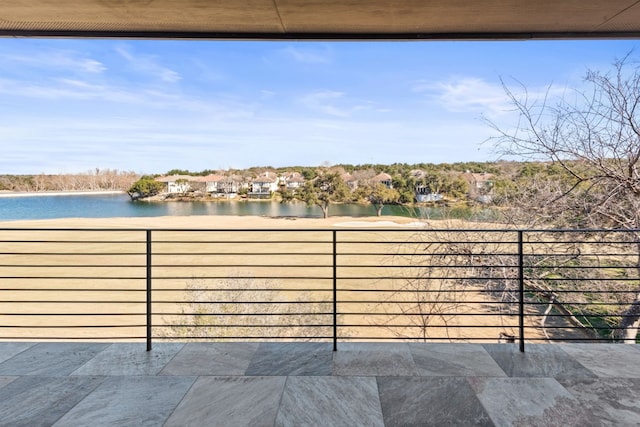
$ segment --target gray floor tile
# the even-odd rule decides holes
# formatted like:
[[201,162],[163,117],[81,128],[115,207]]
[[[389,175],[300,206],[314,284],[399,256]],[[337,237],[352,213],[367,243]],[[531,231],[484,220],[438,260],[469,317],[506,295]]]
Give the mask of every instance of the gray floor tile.
[[28,375],[61,376],[67,375],[74,371],[94,357],[101,351],[106,348],[109,344],[81,343],[40,343],[18,354],[5,362],[0,363],[0,375]]
[[564,386],[582,405],[583,410],[594,425],[607,426],[640,426],[640,378],[599,378],[597,379],[559,379],[558,382]]
[[559,347],[584,366],[600,377],[627,377],[640,378],[640,353],[635,349],[636,345],[610,344],[564,344]]
[[220,376],[243,375],[249,366],[250,361],[259,345],[258,343],[189,343],[169,362],[161,372],[162,375],[216,375]]
[[378,384],[381,404],[386,427],[403,426],[489,426],[494,425],[466,379],[458,377],[453,378],[397,377],[379,377]]
[[19,378],[18,376],[1,376],[0,379],[0,388],[1,388]]
[[0,363],[5,361],[26,350],[35,345],[35,343],[29,342],[0,342]]
[[403,351],[409,351],[409,344],[402,342],[345,342],[343,343],[338,343],[338,351],[373,351],[380,352],[389,351],[394,352]]
[[480,344],[434,344],[412,343],[408,345],[420,376],[507,376],[495,361]]
[[284,427],[291,426],[299,427],[306,426],[384,426],[377,386],[375,378],[353,377],[288,377],[275,425]]
[[236,377],[200,377],[179,405],[166,423],[164,427],[177,426],[181,427],[194,426],[273,426],[279,404],[285,384],[286,377]]
[[597,376],[557,346],[545,344],[527,345],[524,353],[519,352],[518,346],[507,344],[484,344],[483,346],[491,356],[509,377],[551,377],[560,378],[567,377],[590,378]]
[[[58,427],[69,426],[120,426],[124,427],[145,425],[152,426],[158,426],[162,425],[184,396],[195,381],[195,377],[178,377],[136,376],[134,377],[109,377],[91,393],[71,410],[54,425]],[[73,378],[85,378],[83,377],[69,377]]]
[[331,343],[157,343],[150,354],[142,344],[42,343],[0,343],[0,392],[0,426],[43,425],[161,425],[169,418],[167,425],[251,425],[308,426],[397,425],[521,425],[640,426],[640,346],[612,344],[527,345],[524,355],[514,345],[415,343],[339,343],[338,352],[333,354]]
[[408,345],[403,343],[346,343],[339,346],[338,351],[334,353],[333,365],[333,374],[341,376],[411,376],[418,375],[418,370],[411,355]]
[[246,371],[246,375],[255,376],[265,376],[310,375],[314,376],[325,375],[331,375],[332,371],[332,365],[333,351],[330,343],[261,343],[255,352],[249,365]]
[[82,366],[73,372],[72,375],[108,375],[112,376],[127,375],[154,375],[161,371],[164,367],[183,347],[184,343],[156,343],[151,351],[147,352],[145,343],[117,343],[112,344]]
[[565,427],[574,426],[589,426],[591,421],[585,413],[578,400],[571,395],[562,385],[552,378],[507,378],[485,377],[469,377],[468,380],[489,415],[496,426],[521,426],[536,427],[561,426]]
[[4,387],[0,388],[0,425],[13,427],[26,426],[30,427],[43,426],[50,426],[96,388],[105,379],[97,377],[52,377],[26,376],[17,379]]

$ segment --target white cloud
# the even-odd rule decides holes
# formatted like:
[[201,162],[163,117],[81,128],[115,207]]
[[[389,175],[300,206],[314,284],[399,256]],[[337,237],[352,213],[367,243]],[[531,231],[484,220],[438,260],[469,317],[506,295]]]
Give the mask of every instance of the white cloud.
[[80,62],[80,68],[85,71],[87,72],[96,73],[100,73],[106,70],[106,66],[100,62],[95,60],[89,59],[85,59]]
[[309,109],[318,112],[334,116],[345,117],[349,116],[349,111],[340,109],[333,104],[336,100],[340,100],[344,94],[340,92],[324,90],[325,91],[319,91],[308,94],[300,98],[300,102]]
[[181,80],[182,78],[179,73],[169,69],[162,69],[160,73],[160,77],[163,81],[172,83]]
[[298,101],[303,105],[310,110],[337,117],[349,117],[358,111],[367,110],[371,109],[371,102],[363,101],[353,101],[346,98],[343,92],[328,90],[319,90],[300,97]]
[[182,79],[181,75],[177,72],[160,64],[157,57],[150,55],[136,55],[130,51],[127,47],[119,46],[114,49],[119,55],[129,62],[132,68],[138,72],[148,75],[165,82],[172,83],[178,82]]
[[263,89],[264,90],[260,90],[260,97],[263,99],[269,99],[277,95],[278,94],[274,91]]
[[327,45],[321,45],[321,48],[308,46],[303,48],[299,47],[289,46],[279,51],[297,62],[307,64],[326,64],[331,62],[331,51]]
[[108,68],[101,62],[94,59],[85,57],[81,54],[67,50],[48,50],[50,51],[32,52],[28,55],[16,54],[0,54],[0,58],[7,64],[13,63],[18,64],[22,67],[27,66],[36,68],[55,69],[62,69],[81,72],[98,74],[104,72]]
[[[496,117],[505,115],[513,112],[513,106],[502,84],[495,84],[489,83],[482,79],[473,77],[453,78],[447,81],[433,83],[421,81],[416,83],[413,87],[413,92],[424,93],[436,101],[447,110],[453,112],[478,112],[488,117]],[[526,87],[517,80],[506,84],[510,92],[516,99],[525,100],[529,103],[543,100],[562,97],[566,94],[566,88],[558,86],[540,87]]]
[[[117,85],[106,82],[95,83],[90,81],[74,78],[60,78],[34,82],[15,79],[6,79],[0,78],[0,93],[7,97],[24,98],[33,98],[58,103],[69,100],[78,101],[102,101],[120,104],[119,108],[133,107],[153,111],[165,110],[177,113],[183,111],[206,116],[213,120],[217,120],[253,116],[255,107],[251,102],[230,101],[218,98],[207,98],[186,94],[179,91],[161,89],[136,85],[130,87]],[[88,105],[85,111],[92,111],[94,105]]]
[[413,90],[420,93],[425,93],[432,97],[447,110],[453,112],[480,112],[492,115],[501,114],[509,110],[510,106],[506,95],[501,85],[489,83],[479,78],[467,77],[463,78],[453,79],[445,82],[418,82],[414,85]]
[[77,79],[58,79],[41,82],[34,82],[0,78],[0,93],[4,94],[8,96],[32,98],[48,100],[99,100],[123,103],[140,103],[140,98],[135,94],[119,88],[96,84]]

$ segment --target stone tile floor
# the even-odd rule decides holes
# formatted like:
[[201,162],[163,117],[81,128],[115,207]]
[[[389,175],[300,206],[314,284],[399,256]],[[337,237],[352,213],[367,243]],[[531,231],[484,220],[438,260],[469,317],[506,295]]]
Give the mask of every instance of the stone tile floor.
[[640,347],[635,345],[591,344],[527,345],[524,355],[512,344],[341,343],[337,353],[326,343],[155,343],[152,352],[145,352],[145,344],[131,343],[103,344],[87,343],[5,343],[0,343],[0,426],[12,426],[388,426],[640,426]]

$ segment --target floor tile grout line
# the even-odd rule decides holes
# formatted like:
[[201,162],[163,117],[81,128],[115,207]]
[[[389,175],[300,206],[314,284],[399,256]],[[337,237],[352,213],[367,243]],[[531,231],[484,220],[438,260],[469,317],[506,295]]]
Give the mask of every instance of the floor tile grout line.
[[[188,343],[183,343],[183,344],[179,351],[178,351],[164,364],[165,365],[154,374],[154,376],[169,376],[167,375],[163,375],[162,373],[167,366],[183,351],[184,351],[189,343],[187,342]],[[150,350],[152,352],[153,350],[154,349]]]
[[420,377],[421,376],[420,371],[418,367],[418,365],[415,360],[413,352],[411,350],[412,347],[411,346],[407,344],[408,353],[411,360],[415,369],[415,375],[416,377]]
[[[87,394],[74,405],[67,410],[64,414],[62,414],[52,423],[52,427],[54,427],[57,423],[82,402],[85,400],[101,386],[104,382],[108,380],[109,376],[93,376],[93,378],[100,378],[102,381],[96,381],[96,385],[91,390],[87,392]],[[88,378],[85,376],[72,376],[68,375],[63,377],[56,377],[59,378]]]
[[380,405],[380,409],[382,417],[382,422],[385,427],[386,427],[385,414],[385,412],[382,403],[382,399],[380,395],[380,389],[379,376],[376,376],[375,379],[376,386],[378,399]]
[[273,423],[273,427],[276,427],[277,423],[278,415],[279,415],[283,400],[285,391],[287,387],[287,385],[289,381],[289,375],[285,376],[285,381],[281,392],[280,397],[278,400],[277,407],[277,411],[276,409]]
[[[176,404],[169,414],[167,416],[163,423],[163,427],[164,426],[175,412],[176,410],[184,400],[196,383],[200,378],[200,376],[183,376],[186,377],[193,377],[194,379],[192,383],[189,387],[185,392],[181,398]],[[170,376],[165,376],[163,377],[167,378]],[[180,376],[176,376],[174,377],[178,377]],[[160,375],[155,375],[158,376]]]
[[85,366],[91,361],[94,359],[104,351],[105,351],[111,347],[116,343],[111,343],[107,345],[102,349],[95,354],[90,359],[86,360],[83,364],[79,366],[75,369],[67,374],[66,376],[92,376],[90,375],[76,375],[75,373],[79,370]]
[[[491,422],[492,426],[495,427],[497,426],[496,421],[492,417],[490,412],[480,398],[478,394],[474,388],[471,382],[471,378],[481,378],[483,377],[471,376],[465,377],[466,382],[473,393],[476,399],[480,405]],[[490,378],[501,379],[511,378],[507,376],[508,377],[492,377]]]
[[18,356],[27,351],[40,344],[43,344],[40,342],[35,342],[30,346],[26,348],[15,354],[9,358],[1,362],[0,361],[0,366],[6,362],[7,362]]

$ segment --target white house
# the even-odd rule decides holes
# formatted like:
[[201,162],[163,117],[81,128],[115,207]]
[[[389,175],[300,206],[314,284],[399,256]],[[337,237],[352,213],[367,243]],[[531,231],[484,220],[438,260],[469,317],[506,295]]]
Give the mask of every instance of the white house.
[[196,177],[188,175],[172,175],[170,176],[163,176],[155,178],[156,181],[161,182],[165,184],[165,192],[172,194],[178,194],[187,192],[192,189],[192,182],[196,182]]
[[493,181],[494,175],[489,173],[472,173],[467,171],[462,175],[469,183],[470,188],[469,197],[482,203],[489,203],[492,199],[493,187],[494,183]]
[[418,185],[415,189],[415,198],[418,203],[433,202],[441,201],[444,197],[439,193],[433,193],[431,189],[428,185]]
[[293,172],[285,174],[281,178],[281,182],[284,187],[289,190],[295,190],[304,186],[305,180],[301,174],[297,172]]
[[198,178],[200,179],[198,180],[204,183],[204,191],[208,193],[215,193],[222,192],[222,187],[221,183],[225,178],[224,176],[217,174],[211,174],[206,176]]
[[384,185],[388,188],[391,189],[393,188],[392,183],[392,178],[389,174],[382,172],[374,177],[371,182],[383,184]]
[[232,196],[238,193],[240,189],[245,188],[245,181],[243,177],[239,175],[231,175],[229,176],[225,176],[218,184],[218,193],[223,194],[228,196]]
[[251,191],[249,192],[249,196],[257,197],[261,197],[270,196],[274,192],[278,190],[279,179],[275,173],[271,172],[265,172],[259,176],[254,179],[251,183]]
[[347,185],[352,191],[358,188],[359,183],[358,179],[353,176],[350,173],[346,172],[342,174],[341,173],[341,178]]

